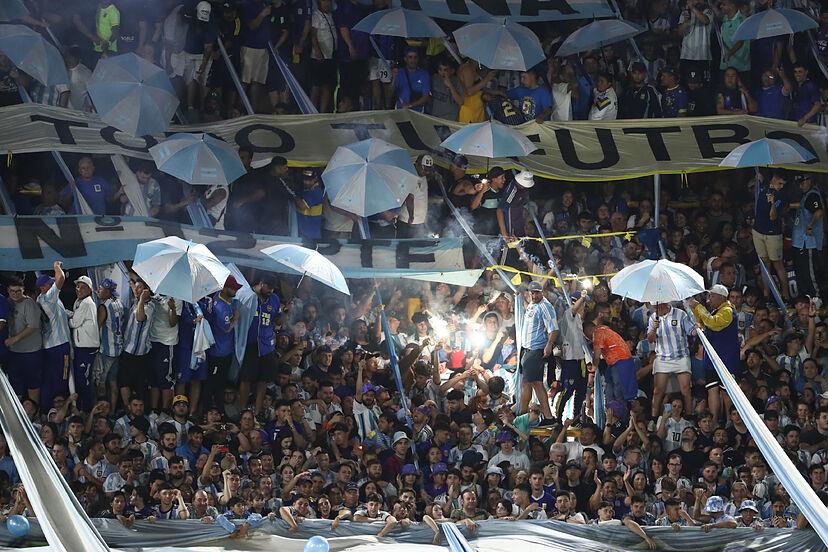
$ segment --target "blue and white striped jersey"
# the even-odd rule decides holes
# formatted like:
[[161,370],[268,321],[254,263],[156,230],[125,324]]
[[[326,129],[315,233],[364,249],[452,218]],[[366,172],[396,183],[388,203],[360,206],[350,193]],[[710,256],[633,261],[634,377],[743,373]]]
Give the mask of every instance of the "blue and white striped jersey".
[[[687,337],[693,331],[694,325],[687,314],[678,308],[672,307],[666,315],[659,317],[660,324],[656,333],[655,349],[657,357],[662,360],[673,360],[689,356]],[[648,325],[648,333],[653,329],[656,314],[652,314],[649,318]]]
[[69,342],[70,336],[68,322],[68,317],[64,306],[59,297],[60,290],[53,284],[46,293],[42,293],[36,298],[38,303],[48,319],[48,324],[43,325],[42,329],[44,342],[43,347],[47,349]]

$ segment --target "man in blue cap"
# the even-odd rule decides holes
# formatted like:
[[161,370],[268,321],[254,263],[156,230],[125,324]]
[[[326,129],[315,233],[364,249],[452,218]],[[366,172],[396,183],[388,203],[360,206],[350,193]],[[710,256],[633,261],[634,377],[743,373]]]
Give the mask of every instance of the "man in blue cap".
[[112,280],[107,278],[100,281],[97,292],[98,301],[98,318],[100,329],[100,353],[94,369],[93,380],[97,389],[98,396],[106,396],[108,391],[111,406],[117,404],[118,390],[117,382],[118,360],[123,348],[123,329],[124,311],[123,304],[118,299],[117,284]]

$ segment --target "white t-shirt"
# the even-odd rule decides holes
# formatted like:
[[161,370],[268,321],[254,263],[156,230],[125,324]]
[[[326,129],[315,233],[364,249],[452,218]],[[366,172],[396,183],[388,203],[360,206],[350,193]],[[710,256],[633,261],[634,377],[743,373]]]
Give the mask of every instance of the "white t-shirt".
[[[666,421],[666,434],[664,440],[664,449],[666,453],[668,453],[675,449],[679,448],[681,444],[681,435],[684,429],[688,427],[693,427],[693,424],[683,418],[676,420],[669,416]],[[656,427],[660,427],[661,419],[659,419],[657,423]]]
[[706,7],[701,11],[708,19],[708,24],[703,24],[691,10],[683,10],[679,20],[679,26],[687,20],[691,21],[685,32],[682,39],[680,58],[686,60],[711,60],[711,25],[713,22],[713,12],[710,7]]
[[[411,224],[422,224],[426,222],[428,206],[428,185],[426,177],[420,177],[416,185],[411,191],[413,198],[413,219]],[[408,222],[408,212],[406,207],[404,207],[404,214],[401,219]]]
[[337,42],[336,26],[333,17],[333,13],[323,13],[318,8],[313,11],[311,23],[312,28],[316,31],[317,40],[321,51],[321,58],[312,52],[312,59],[332,59]]
[[[152,300],[156,306],[151,321],[151,325],[149,333],[149,341],[156,342],[166,345],[177,345],[179,333],[178,325],[171,326],[169,322],[170,312],[170,308],[168,304],[168,297],[162,296],[155,296]],[[176,311],[180,316],[183,306],[183,302],[175,298],[175,307]]]

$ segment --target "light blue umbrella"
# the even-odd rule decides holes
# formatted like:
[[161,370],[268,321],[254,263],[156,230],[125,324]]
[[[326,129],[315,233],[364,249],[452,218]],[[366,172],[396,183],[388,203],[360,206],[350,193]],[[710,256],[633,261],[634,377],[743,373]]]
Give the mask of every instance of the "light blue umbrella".
[[154,293],[193,303],[206,296],[223,288],[225,282],[230,272],[205,245],[170,236],[137,245],[132,269],[148,284]]
[[705,292],[704,281],[701,275],[690,267],[664,259],[658,260],[644,260],[624,268],[610,279],[610,289],[613,294],[643,302],[655,304],[680,301],[698,294]]
[[2,0],[0,3],[0,21],[12,21],[21,19],[30,13],[29,12],[21,0]]
[[524,156],[536,150],[537,146],[530,141],[525,135],[514,129],[496,121],[489,121],[482,123],[469,124],[456,131],[440,144],[441,146],[455,153],[490,158]]
[[818,29],[818,23],[802,12],[791,9],[768,9],[745,19],[737,29],[733,37],[733,41],[754,40],[769,37],[792,34],[810,29]]
[[578,29],[567,37],[558,49],[555,55],[561,57],[595,49],[626,40],[644,32],[643,28],[622,19],[607,19],[592,22]]
[[346,295],[350,295],[349,289],[342,273],[336,265],[317,251],[293,244],[280,244],[263,249],[262,253],[268,256],[281,266],[302,275],[302,279],[306,275],[313,279]]
[[322,176],[331,205],[362,217],[366,217],[400,207],[417,184],[419,177],[414,168],[408,151],[377,138],[373,138],[337,148]]
[[720,163],[719,166],[726,167],[758,167],[799,163],[805,163],[815,159],[814,155],[793,140],[763,138],[734,148]]
[[376,11],[363,19],[354,26],[354,30],[376,35],[394,36],[406,38],[441,37],[446,35],[438,24],[422,12],[399,7]]
[[544,61],[545,56],[537,36],[527,27],[505,20],[501,22],[488,22],[470,23],[465,25],[453,33],[457,43],[460,53],[474,60],[491,69],[525,71]]
[[0,28],[0,49],[11,61],[14,65],[46,86],[68,83],[68,76],[63,59],[59,51],[39,34],[31,29],[23,25],[2,24]]
[[230,144],[206,134],[177,133],[153,147],[149,151],[158,169],[193,185],[228,185],[246,173],[236,151]]
[[142,136],[164,132],[168,128],[169,123],[179,104],[175,91],[168,77],[167,72],[133,53],[130,53],[100,60],[88,82],[88,93],[101,119],[108,124],[133,136]]

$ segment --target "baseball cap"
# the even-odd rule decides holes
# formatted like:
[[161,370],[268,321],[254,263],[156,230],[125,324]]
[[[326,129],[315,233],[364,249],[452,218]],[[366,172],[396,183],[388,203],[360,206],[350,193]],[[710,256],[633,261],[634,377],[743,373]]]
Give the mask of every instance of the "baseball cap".
[[416,467],[412,464],[406,464],[402,467],[401,474],[401,475],[405,476],[406,475],[416,475],[419,473]]
[[174,405],[180,402],[183,402],[189,405],[189,400],[187,396],[185,395],[177,395],[173,398],[173,402],[172,404]]
[[100,287],[109,290],[112,297],[117,297],[117,283],[110,279],[108,278],[102,280],[99,284]]
[[702,75],[700,71],[696,70],[690,70],[687,76],[687,82],[690,84],[698,84],[702,83]]
[[419,164],[424,167],[433,167],[434,165],[434,161],[432,156],[427,154],[422,154],[424,155],[421,155],[418,161]]
[[312,168],[307,168],[303,170],[302,175],[304,179],[310,179],[315,178],[319,176],[319,172],[318,169]]
[[710,496],[707,501],[704,510],[709,513],[716,512],[724,512],[724,503],[722,497],[718,496]]
[[504,474],[503,469],[497,466],[491,466],[493,467],[489,467],[486,471],[486,475],[495,474],[504,477]]
[[540,282],[534,281],[533,281],[528,284],[528,290],[531,291],[541,291],[543,290],[543,286]]
[[714,284],[707,292],[710,293],[720,295],[725,297],[729,297],[729,291],[724,285],[720,284]]
[[237,291],[243,287],[236,279],[231,273],[227,278],[223,286],[232,290]]
[[362,394],[368,393],[371,392],[376,392],[376,388],[370,383],[365,383],[362,388]]
[[759,511],[754,500],[744,500],[741,505],[739,509],[740,512],[744,510],[751,510],[755,512],[755,513],[759,513]]
[[581,467],[577,460],[570,460],[566,462],[564,469],[568,469],[573,468],[580,470],[582,468]]
[[812,175],[809,173],[798,173],[793,179],[794,182],[800,182],[811,179]]
[[347,484],[345,490],[348,491],[357,491],[359,490],[359,486],[355,483],[352,482]]
[[631,64],[630,68],[630,72],[645,72],[646,74],[646,67],[644,63],[640,62],[635,62]]
[[50,285],[54,283],[54,278],[44,274],[44,275],[39,276],[36,281],[36,285],[38,288],[48,284]]
[[461,169],[466,170],[469,166],[468,160],[465,155],[457,154],[453,159],[451,163]]
[[199,21],[205,22],[209,21],[212,8],[211,3],[205,0],[202,0],[197,4],[196,9],[196,16]]
[[144,416],[138,416],[132,420],[131,424],[134,428],[143,433],[147,434],[150,428],[150,423],[148,419]]
[[669,74],[673,76],[678,76],[678,73],[676,68],[672,66],[666,66],[661,70],[662,74]]
[[89,276],[83,275],[76,279],[74,283],[82,283],[86,285],[90,288],[90,291],[93,287],[93,284]]
[[515,180],[517,184],[526,189],[531,188],[535,185],[533,172],[528,171],[521,171],[515,176]]

